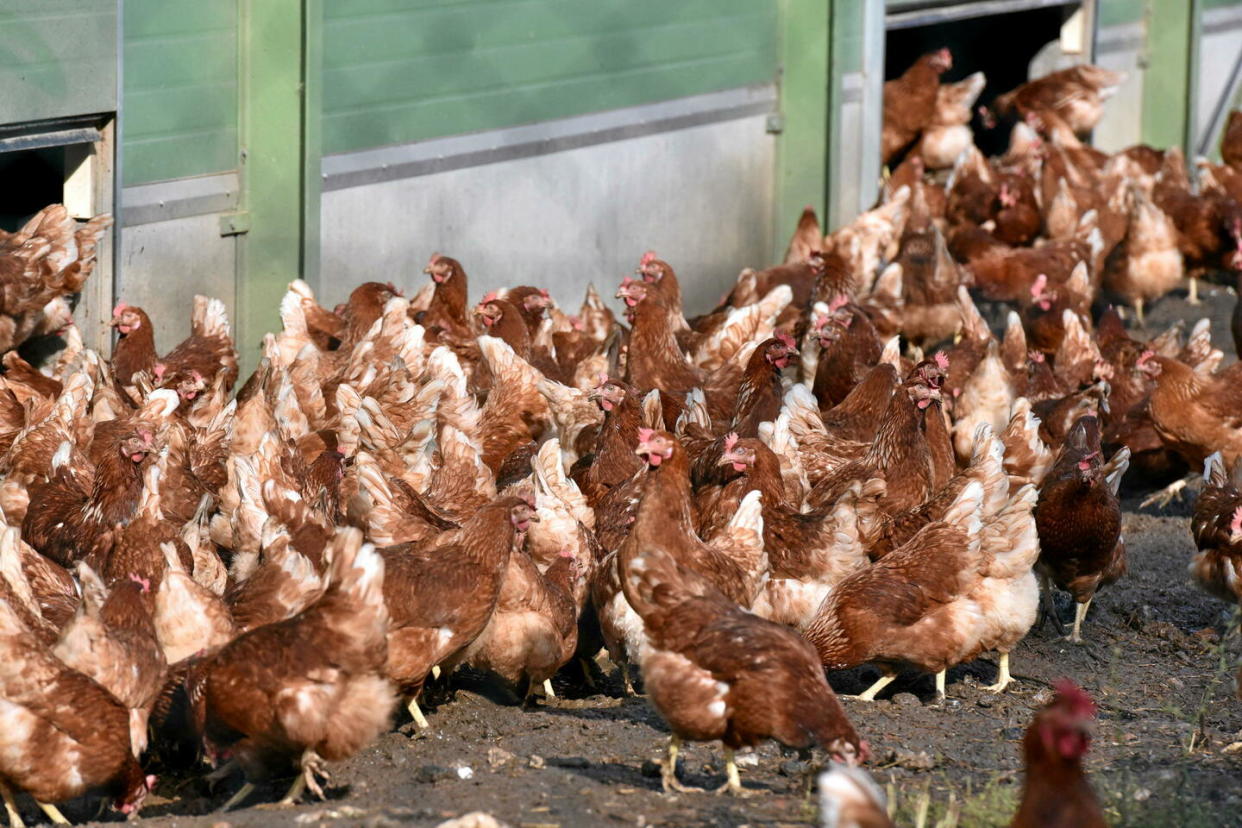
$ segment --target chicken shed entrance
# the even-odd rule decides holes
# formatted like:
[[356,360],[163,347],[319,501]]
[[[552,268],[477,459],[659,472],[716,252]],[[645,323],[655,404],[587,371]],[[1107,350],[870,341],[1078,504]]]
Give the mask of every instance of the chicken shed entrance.
[[976,103],[976,113],[971,123],[976,144],[985,155],[1001,154],[1008,145],[1009,129],[986,129],[977,112],[978,106],[989,104],[994,98],[1031,79],[1030,66],[1032,60],[1052,42],[1060,41],[1060,51],[1091,55],[1093,3],[1052,0],[980,0],[976,2],[944,2],[940,0],[890,0],[886,5],[884,68],[885,81],[896,78],[924,54],[946,46],[952,53],[953,67],[941,77],[943,82],[955,82],[981,70],[988,81]]
[[[11,232],[20,228],[32,217],[50,204],[63,203],[71,216],[81,223],[100,213],[113,212],[114,120],[110,114],[85,116],[0,125],[0,175],[5,184],[0,190],[0,230]],[[97,324],[102,314],[111,308],[112,276],[111,246],[104,238],[93,274],[73,302],[78,326],[89,345],[98,348],[106,343],[108,331]],[[57,344],[31,340],[23,346],[23,356],[36,362],[43,348],[56,348]]]

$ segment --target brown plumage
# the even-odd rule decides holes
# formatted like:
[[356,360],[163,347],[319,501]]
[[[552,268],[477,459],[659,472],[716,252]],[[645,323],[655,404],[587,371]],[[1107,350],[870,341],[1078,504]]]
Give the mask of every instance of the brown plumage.
[[1242,496],[1235,481],[1242,468],[1235,464],[1233,475],[1227,475],[1223,461],[1219,454],[1213,454],[1206,460],[1204,473],[1205,485],[1196,502],[1191,521],[1191,532],[1198,550],[1190,565],[1191,575],[1201,588],[1220,599],[1233,603],[1242,603]]
[[1119,579],[1127,569],[1124,540],[1121,536],[1121,511],[1117,495],[1120,479],[1128,467],[1129,451],[1123,448],[1107,465],[1102,455],[1099,422],[1094,416],[1080,418],[1069,434],[1041,487],[1035,511],[1035,519],[1040,541],[1040,554],[1036,569],[1046,581],[1070,592],[1078,606],[1072,640],[1081,641],[1081,624],[1098,589]]
[[916,139],[923,129],[931,124],[935,111],[940,75],[952,67],[952,57],[948,49],[943,49],[923,55],[897,79],[885,82],[883,93],[882,161],[887,165],[903,149]]
[[1046,708],[1036,714],[1023,739],[1023,752],[1026,774],[1021,804],[1011,824],[1012,828],[1049,828],[1053,826],[1074,826],[1078,828],[1104,828],[1108,823],[1082,768],[1082,758],[1090,748],[1092,723],[1095,717],[1095,705],[1083,690],[1067,679],[1055,683],[1056,695]]

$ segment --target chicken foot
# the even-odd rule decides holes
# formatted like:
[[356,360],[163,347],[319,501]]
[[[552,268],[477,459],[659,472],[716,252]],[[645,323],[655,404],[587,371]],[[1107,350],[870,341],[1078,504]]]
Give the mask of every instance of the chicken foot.
[[726,766],[727,781],[712,792],[718,795],[728,793],[743,798],[752,796],[755,792],[747,789],[742,786],[738,769],[736,763],[734,750],[726,746],[723,749]]
[[547,699],[555,699],[556,697],[550,678],[549,679],[545,679],[542,686],[544,694]]
[[1014,679],[1010,672],[1009,665],[1009,652],[1002,652],[999,654],[998,673],[998,677],[996,683],[987,686],[982,689],[990,692],[998,694],[1003,692]]
[[1145,508],[1154,504],[1159,508],[1165,508],[1175,499],[1181,501],[1183,491],[1189,483],[1199,478],[1199,475],[1191,475],[1185,478],[1175,481],[1164,488],[1152,493],[1141,502],[1140,507]]
[[669,741],[667,755],[662,767],[662,786],[665,793],[679,792],[686,793],[702,793],[703,789],[683,785],[676,777],[676,764],[679,751],[682,743],[680,737],[671,734]]
[[1187,278],[1189,283],[1186,301],[1188,305],[1196,306],[1201,304],[1198,286],[1199,280],[1194,275]]
[[893,682],[897,677],[897,673],[885,673],[870,687],[861,694],[852,697],[861,701],[874,701],[879,692],[889,684]]
[[0,781],[0,795],[3,799],[6,812],[8,816],[9,824],[13,828],[25,828],[25,824],[21,818],[16,803],[13,791],[2,781]]
[[1071,643],[1082,644],[1081,629],[1082,623],[1085,619],[1088,610],[1093,600],[1093,596],[1085,602],[1076,604],[1076,613],[1072,633],[1068,639]]
[[302,771],[295,779],[284,798],[277,803],[278,807],[286,807],[295,805],[299,797],[308,789],[321,801],[325,798],[316,776],[322,777],[325,781],[331,778],[321,765],[323,761],[314,750],[308,749],[304,752],[301,763]]

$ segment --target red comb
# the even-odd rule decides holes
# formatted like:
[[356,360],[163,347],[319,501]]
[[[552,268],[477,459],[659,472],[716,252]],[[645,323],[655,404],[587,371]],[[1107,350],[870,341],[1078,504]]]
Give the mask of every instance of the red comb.
[[428,267],[434,266],[438,261],[442,255],[437,252],[432,254],[428,261]]
[[1032,350],[1028,352],[1028,357],[1032,362],[1041,363],[1045,361],[1045,356],[1042,351]]
[[1230,528],[1234,530],[1242,529],[1242,505],[1235,510],[1233,514]]
[[949,367],[949,357],[942,351],[940,351],[935,354],[933,358],[936,364],[941,371],[947,371]]
[[653,437],[655,432],[654,429],[648,428],[638,428],[638,435],[640,442],[647,442]]
[[724,447],[726,452],[732,451],[739,439],[737,432],[730,432],[725,438]]
[[1030,292],[1033,297],[1038,297],[1046,286],[1048,280],[1046,274],[1041,273],[1037,277],[1035,281],[1030,288]]
[[657,259],[657,255],[654,251],[648,250],[642,256],[640,260],[640,267],[645,267],[653,261]]
[[787,332],[779,331],[775,333],[775,338],[783,344],[787,348],[791,350],[796,349],[796,345],[792,337]]
[[493,290],[488,293],[482,298],[481,303],[485,303],[495,301],[499,298],[498,296],[498,292]]
[[1057,695],[1054,704],[1061,706],[1068,707],[1071,713],[1084,717],[1094,717],[1096,710],[1096,705],[1087,693],[1071,679],[1063,678],[1054,682],[1053,688]]
[[129,307],[125,302],[121,301],[115,307],[112,312],[113,316],[118,316],[125,310]]
[[1143,351],[1136,363],[1140,367],[1155,356],[1155,352],[1151,349]]
[[838,294],[832,298],[829,304],[829,312],[835,312],[849,303],[849,297],[843,294]]
[[150,592],[150,583],[149,579],[140,576],[136,574],[130,573],[129,579],[140,586],[143,593],[147,593]]

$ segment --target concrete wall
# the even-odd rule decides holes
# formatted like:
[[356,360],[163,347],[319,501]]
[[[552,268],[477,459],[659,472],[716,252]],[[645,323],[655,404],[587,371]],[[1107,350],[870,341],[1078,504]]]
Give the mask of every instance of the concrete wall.
[[416,289],[426,282],[421,270],[430,254],[439,251],[461,260],[469,275],[472,300],[493,288],[529,283],[548,287],[559,303],[576,308],[589,281],[609,296],[646,249],[654,249],[678,270],[689,312],[714,304],[744,265],[765,266],[772,243],[770,226],[773,201],[773,137],[765,132],[766,112],[774,108],[774,89],[759,87],[513,129],[325,158],[321,216],[322,240],[320,290],[326,305],[342,300],[359,281],[374,279]]

